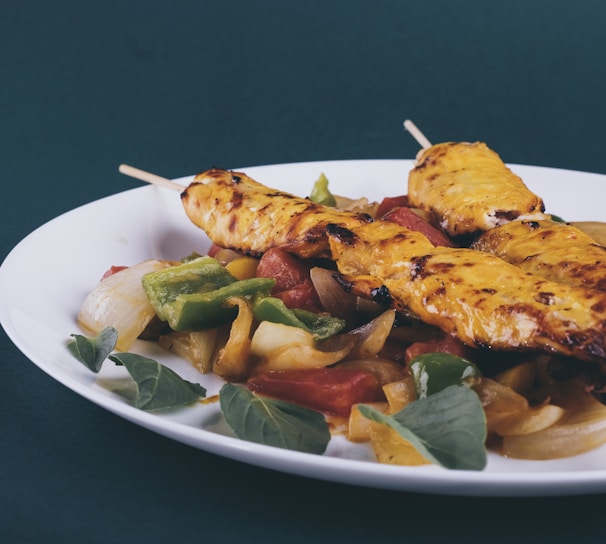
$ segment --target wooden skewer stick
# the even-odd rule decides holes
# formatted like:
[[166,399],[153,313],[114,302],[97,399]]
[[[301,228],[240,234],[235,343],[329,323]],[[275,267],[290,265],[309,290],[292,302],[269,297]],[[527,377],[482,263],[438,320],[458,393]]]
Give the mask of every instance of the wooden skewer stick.
[[122,164],[118,167],[120,172],[126,175],[148,183],[165,187],[175,191],[182,192],[186,187],[171,180],[146,171],[134,167],[126,164]]
[[[186,187],[171,180],[126,164],[120,164],[119,171],[123,174],[148,183],[161,186],[175,191],[182,192]],[[431,142],[424,135],[412,121],[407,119],[403,124],[405,129],[414,137],[421,147],[425,149],[432,146]]]
[[403,122],[404,127],[415,139],[424,150],[432,146],[431,142],[424,135],[412,121],[407,119]]

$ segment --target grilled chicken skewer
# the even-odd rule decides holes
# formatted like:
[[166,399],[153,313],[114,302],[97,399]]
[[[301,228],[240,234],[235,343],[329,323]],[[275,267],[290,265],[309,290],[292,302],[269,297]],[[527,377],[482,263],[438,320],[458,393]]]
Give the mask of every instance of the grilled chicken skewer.
[[[375,288],[385,285],[401,310],[411,311],[422,320],[453,334],[470,346],[491,346],[496,349],[542,349],[589,360],[606,357],[606,294],[574,289],[533,277],[493,256],[468,249],[436,249],[424,235],[392,223],[379,221],[370,224],[368,218],[314,204],[307,200],[269,189],[240,173],[212,170],[199,175],[182,195],[186,212],[192,221],[205,230],[214,243],[250,254],[260,254],[277,245],[304,258],[325,253],[327,240],[326,231],[330,223],[330,253],[345,276],[372,276],[365,283],[373,287],[358,294],[370,296]],[[602,312],[588,308],[601,306]],[[351,239],[366,242],[350,244]],[[343,233],[352,234],[349,240]]]
[[490,347],[497,350],[530,349],[562,354],[589,361],[603,361],[606,356],[606,292],[568,286],[530,275],[492,255],[469,249],[429,247],[419,235],[393,223],[378,221],[351,229],[330,225],[328,229],[331,251],[340,272],[355,294],[390,303],[394,307],[411,311],[424,322],[438,327],[472,347]]
[[525,271],[540,277],[574,286],[586,287],[606,291],[606,248],[596,243],[593,238],[574,226],[564,223],[545,220],[541,221],[513,221],[485,232],[471,244],[471,248],[493,254]]
[[416,165],[409,174],[408,185],[408,196],[410,205],[424,210],[429,213],[432,222],[453,237],[480,233],[515,219],[539,220],[550,218],[544,214],[544,202],[526,187],[522,180],[503,163],[498,155],[483,143],[449,142],[434,145],[419,152]]
[[606,290],[606,249],[597,244],[592,238],[576,227],[552,220],[542,213],[543,205],[539,197],[530,192],[519,178],[512,173],[495,153],[483,144],[451,143],[433,146],[408,119],[404,125],[424,149],[419,153],[419,161],[409,178],[409,200],[431,212],[433,220],[454,235],[485,231],[471,244],[471,248],[491,253],[527,272],[546,279],[571,285]]
[[320,205],[306,199],[268,188],[242,173],[216,169],[212,169],[196,176],[193,181],[181,194],[182,202],[186,213],[192,222],[205,231],[212,241],[223,248],[234,249],[249,256],[259,256],[272,247],[279,247],[302,258],[329,256],[326,227],[330,222],[353,228],[373,220],[366,214],[338,210]]
[[307,200],[265,187],[242,174],[218,170],[211,170],[197,176],[192,184],[181,193],[186,213],[194,223],[202,228],[214,243],[256,256],[277,245],[304,257],[331,254],[341,272],[357,294],[385,302],[444,330],[471,346],[491,347],[498,350],[528,349],[554,352],[584,360],[604,360],[606,356],[606,292],[572,287],[534,277],[493,255],[469,249],[437,248],[422,234],[388,221],[372,221],[366,216],[314,204]]

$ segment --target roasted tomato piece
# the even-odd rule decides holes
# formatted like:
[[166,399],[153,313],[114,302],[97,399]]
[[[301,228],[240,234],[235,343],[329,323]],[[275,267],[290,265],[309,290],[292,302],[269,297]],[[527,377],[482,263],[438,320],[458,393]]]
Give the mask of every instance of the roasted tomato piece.
[[209,249],[207,255],[214,258],[218,251],[220,251],[222,248],[216,244],[213,243]]
[[384,197],[380,203],[377,209],[376,213],[376,217],[380,219],[381,218],[390,211],[395,208],[402,207],[406,207],[409,205],[408,196],[406,195],[399,195],[401,196],[389,197]]
[[281,249],[277,248],[272,248],[263,254],[259,262],[257,270],[257,277],[263,277],[274,278],[276,281],[275,292],[279,292],[293,288],[309,278],[309,268],[305,263]]
[[317,313],[321,311],[321,305],[316,291],[310,279],[290,289],[273,294],[276,298],[280,298],[289,309],[301,309]]
[[405,207],[395,207],[381,218],[385,220],[391,221],[405,227],[422,233],[436,246],[454,247],[452,240],[446,235],[419,216],[411,209]]
[[312,369],[299,369],[266,371],[255,375],[248,379],[247,385],[250,390],[256,393],[301,405],[320,412],[339,416],[348,417],[352,406],[358,403],[385,400],[380,383],[372,373],[366,370],[343,368],[314,368]]
[[416,356],[428,353],[446,353],[468,359],[472,350],[457,339],[445,333],[443,336],[426,341],[413,343],[406,349],[405,356],[405,361],[409,362]]
[[272,295],[282,299],[288,308],[295,309],[303,309],[316,312],[320,311],[321,304],[310,277],[310,264],[299,259],[278,248],[273,248],[264,253],[259,262],[256,273],[257,277],[275,278],[276,284],[272,291]]

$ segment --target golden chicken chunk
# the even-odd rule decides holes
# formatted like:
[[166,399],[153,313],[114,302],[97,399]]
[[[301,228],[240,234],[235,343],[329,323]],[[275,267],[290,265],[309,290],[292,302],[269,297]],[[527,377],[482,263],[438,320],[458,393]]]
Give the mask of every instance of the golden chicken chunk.
[[549,351],[588,360],[603,361],[606,356],[606,293],[552,282],[529,274],[493,255],[471,249],[435,247],[424,235],[388,221],[372,222],[366,215],[336,210],[261,185],[243,174],[218,170],[211,170],[198,176],[182,194],[183,205],[189,218],[207,233],[214,243],[256,256],[277,245],[302,257],[331,255],[356,294],[386,302],[452,334],[470,346],[489,347],[500,350],[525,349]]
[[328,227],[331,252],[340,272],[355,293],[412,312],[424,322],[438,327],[470,346],[509,350],[526,349],[547,351],[590,361],[603,361],[606,356],[606,293],[553,282],[528,274],[492,255],[470,249],[430,247],[407,229],[389,222],[379,221],[350,229],[334,225]]
[[429,213],[432,222],[453,237],[486,231],[514,219],[545,219],[543,201],[526,187],[523,181],[504,164],[498,155],[483,143],[439,143],[419,152],[416,165],[409,173],[408,194],[410,205],[424,210]]
[[211,169],[196,176],[193,181],[180,195],[186,213],[192,222],[205,231],[211,241],[224,248],[233,249],[251,256],[259,256],[272,247],[280,247],[291,253],[304,258],[316,256],[328,256],[328,240],[325,232],[327,223],[336,223],[352,227],[371,221],[370,217],[362,213],[341,211],[314,203],[308,199],[296,197],[290,194],[269,188],[255,181],[243,173],[216,169]]
[[490,253],[520,268],[525,271],[549,280],[565,283],[571,285],[606,290],[606,248],[596,243],[594,239],[577,228],[565,223],[544,220],[542,221],[513,221],[484,233],[470,246],[474,249]]

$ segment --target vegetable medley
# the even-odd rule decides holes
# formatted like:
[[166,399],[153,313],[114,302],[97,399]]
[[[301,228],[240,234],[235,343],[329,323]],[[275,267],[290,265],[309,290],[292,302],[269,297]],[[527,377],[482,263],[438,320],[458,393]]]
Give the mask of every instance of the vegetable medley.
[[[184,380],[161,363],[129,352],[136,339],[152,341],[189,362],[202,373],[213,373],[226,380],[218,398],[224,418],[237,436],[244,439],[321,455],[335,430],[342,427],[349,441],[369,443],[379,462],[403,465],[437,464],[452,469],[481,470],[485,467],[487,448],[513,458],[546,459],[575,455],[606,442],[606,407],[595,397],[585,393],[581,379],[560,369],[558,356],[529,352],[501,353],[468,347],[451,336],[381,304],[380,295],[372,301],[349,294],[331,261],[324,258],[300,259],[276,247],[255,258],[213,245],[207,255],[191,255],[178,262],[151,260],[127,267],[113,266],[84,301],[77,321],[90,337],[74,334],[70,350],[94,373],[108,360],[125,367],[137,386],[135,407],[156,411],[188,405],[206,397],[204,387]],[[323,174],[313,187],[309,198],[324,205],[359,211],[420,231],[436,245],[454,247],[454,241],[430,224],[422,212],[409,206],[406,196],[385,198],[380,204],[333,195]]]

